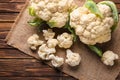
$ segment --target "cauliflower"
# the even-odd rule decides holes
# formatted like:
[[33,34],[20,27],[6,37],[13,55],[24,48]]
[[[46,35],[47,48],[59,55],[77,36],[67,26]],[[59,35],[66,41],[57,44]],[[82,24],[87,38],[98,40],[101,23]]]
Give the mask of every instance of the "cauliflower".
[[42,44],[39,48],[38,53],[39,57],[43,60],[50,60],[49,56],[57,51],[56,50],[55,48],[49,48],[46,44]]
[[68,49],[66,50],[67,56],[67,58],[65,62],[69,65],[71,66],[75,66],[79,65],[79,64],[81,60],[81,58],[79,54],[78,53],[74,53],[70,50]]
[[54,56],[53,54],[48,57],[51,59],[52,59],[51,62],[54,67],[59,67],[63,65],[64,63],[64,59],[60,57],[56,56]]
[[99,10],[103,15],[105,17],[101,18],[96,15],[97,14],[92,13],[89,9],[84,6],[83,7],[79,7],[70,13],[70,23],[71,27],[75,29],[76,35],[78,35],[80,39],[80,41],[81,41],[86,44],[89,45],[95,45],[97,43],[103,43],[109,41],[111,38],[111,29],[114,23],[114,20],[112,14],[111,8],[108,6],[103,4],[99,4],[97,5]]
[[57,36],[58,44],[59,47],[64,48],[70,48],[72,46],[73,42],[73,35],[69,34],[65,32],[63,33],[62,34]]
[[36,48],[44,43],[44,41],[40,40],[38,35],[37,34],[33,34],[33,35],[29,37],[27,41],[28,45],[32,50],[36,50]]
[[48,47],[53,48],[55,48],[58,43],[57,39],[49,39],[47,42]]
[[54,38],[55,34],[56,33],[51,30],[53,29],[49,29],[47,30],[43,30],[43,36],[45,37],[45,41],[46,40]]
[[68,16],[70,11],[76,7],[75,2],[74,4],[74,0],[30,0],[30,8],[31,6],[33,10],[35,15],[39,17],[41,19],[48,22],[48,25],[50,25],[50,27],[56,27],[60,28],[64,26],[68,20]]
[[106,51],[105,53],[104,51],[102,58],[101,59],[105,65],[108,65],[113,66],[114,64],[114,60],[118,59],[118,55],[111,51]]

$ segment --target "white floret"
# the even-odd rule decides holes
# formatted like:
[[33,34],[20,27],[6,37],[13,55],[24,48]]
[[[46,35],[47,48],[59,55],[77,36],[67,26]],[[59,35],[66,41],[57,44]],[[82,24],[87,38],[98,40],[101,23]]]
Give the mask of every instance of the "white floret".
[[54,38],[55,34],[56,33],[51,30],[53,29],[49,29],[47,30],[43,30],[43,36],[45,37],[45,41],[46,40]]
[[64,63],[64,59],[60,57],[52,55],[50,55],[49,58],[52,59],[51,62],[54,67],[61,67]]
[[56,49],[54,48],[49,48],[46,44],[42,44],[39,48],[38,53],[39,57],[43,60],[50,60],[49,56],[52,54],[56,53]]
[[[54,21],[55,23],[56,24],[52,25],[52,27],[56,27],[60,28],[64,26],[68,20],[68,16],[70,11],[74,9],[76,5],[75,4],[74,0],[30,0],[30,8],[31,6],[34,10],[35,8],[35,12],[38,17],[43,20],[49,22]],[[50,23],[49,25],[51,25]]]
[[56,39],[49,39],[47,42],[48,47],[53,48],[55,48],[57,46],[58,42],[58,40]]
[[80,53],[75,53],[68,49],[66,51],[67,54],[67,58],[65,62],[69,65],[73,67],[74,66],[76,66],[80,64],[81,58],[79,54]]
[[33,34],[33,35],[29,37],[27,41],[28,45],[32,50],[36,50],[38,46],[42,45],[44,42],[45,41],[40,40],[38,35],[37,34]]
[[59,28],[63,27],[66,23],[68,19],[68,13],[62,13],[56,12],[55,15],[54,13],[52,17],[49,21],[49,23],[53,25],[50,27],[56,27],[56,25],[58,29]]
[[104,4],[99,4],[97,5],[101,13],[106,17],[108,17],[112,15],[111,11],[112,13],[112,11],[110,7]]
[[102,62],[106,65],[113,66],[114,64],[114,60],[118,59],[119,58],[118,55],[111,51],[106,51],[105,53],[104,51],[102,58],[101,57]]
[[112,12],[109,6],[100,4],[99,3],[98,7],[102,14],[103,14],[104,18],[100,18],[94,14],[90,12],[87,8],[83,6],[84,7],[80,7],[76,9],[72,12],[70,14],[70,23],[71,27],[75,29],[76,34],[79,36],[80,40],[81,41],[86,44],[91,45],[95,45],[97,43],[103,43],[109,41],[111,38],[111,27],[113,26],[114,22],[114,20],[111,14],[112,14]]
[[62,34],[57,36],[58,44],[59,47],[62,48],[70,48],[72,46],[73,42],[73,35],[69,34],[65,32],[66,33],[62,33]]

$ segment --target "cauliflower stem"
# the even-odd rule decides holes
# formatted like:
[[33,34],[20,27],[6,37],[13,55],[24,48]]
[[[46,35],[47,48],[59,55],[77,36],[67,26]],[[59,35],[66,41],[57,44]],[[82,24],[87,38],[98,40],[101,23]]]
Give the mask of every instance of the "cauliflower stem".
[[71,27],[69,23],[70,23],[70,15],[69,13],[68,21],[67,21],[65,26],[63,27],[66,29],[70,32],[71,32],[71,33],[73,36],[73,40],[75,43],[77,39],[77,35],[75,34],[75,30],[72,28]]
[[33,7],[29,7],[29,15],[34,16],[36,16],[35,9]]
[[94,45],[88,45],[88,47],[100,57],[102,57],[102,53],[103,53],[101,49],[100,49]]
[[98,8],[96,4],[93,0],[87,0],[84,5],[84,6],[90,10],[91,12],[95,14],[101,18],[103,18],[103,16],[99,9]]
[[34,18],[33,20],[28,21],[28,24],[35,27],[40,26],[41,22],[42,24],[43,22],[44,21],[38,18]]

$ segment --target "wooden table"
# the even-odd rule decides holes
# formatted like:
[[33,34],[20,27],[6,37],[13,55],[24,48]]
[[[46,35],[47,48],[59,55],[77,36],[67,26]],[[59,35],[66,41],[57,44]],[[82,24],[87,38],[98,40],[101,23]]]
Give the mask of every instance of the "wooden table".
[[[61,72],[55,70],[35,59],[34,58],[24,54],[16,49],[13,48],[7,45],[4,40],[6,36],[10,30],[11,27],[13,23],[14,23],[17,16],[24,5],[26,0],[0,0],[0,80],[77,80]],[[118,8],[120,14],[120,0],[113,0],[116,4]],[[95,1],[99,1],[101,0],[97,0]],[[120,80],[120,78],[118,79],[119,80]]]

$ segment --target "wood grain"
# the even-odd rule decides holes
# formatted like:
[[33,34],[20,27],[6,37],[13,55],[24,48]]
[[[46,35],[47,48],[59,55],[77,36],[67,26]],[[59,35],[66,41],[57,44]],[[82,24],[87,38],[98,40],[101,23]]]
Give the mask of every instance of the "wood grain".
[[[0,80],[77,80],[65,74],[58,71],[52,69],[48,66],[41,62],[34,59],[34,58],[24,54],[16,49],[13,48],[7,45],[4,40],[10,29],[12,25],[15,21],[17,16],[23,7],[26,0],[0,0]],[[119,12],[120,14],[120,0],[111,0],[114,1],[116,4]],[[94,0],[98,2],[102,0]],[[120,77],[118,77],[118,80],[120,80]]]
[[24,5],[24,3],[0,3],[0,12],[20,12],[20,11]]

